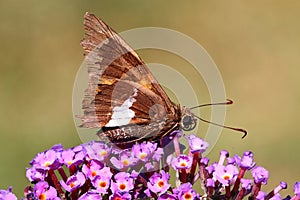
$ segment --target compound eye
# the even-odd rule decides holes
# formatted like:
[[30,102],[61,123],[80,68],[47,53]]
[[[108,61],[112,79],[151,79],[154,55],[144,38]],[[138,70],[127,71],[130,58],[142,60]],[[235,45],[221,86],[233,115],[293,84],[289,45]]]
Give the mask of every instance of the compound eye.
[[192,122],[192,117],[187,115],[188,116],[184,116],[183,121],[183,125],[187,125],[190,124],[191,120]]
[[182,122],[182,129],[186,131],[189,131],[195,128],[196,124],[196,120],[191,116],[189,115],[187,115],[183,117]]

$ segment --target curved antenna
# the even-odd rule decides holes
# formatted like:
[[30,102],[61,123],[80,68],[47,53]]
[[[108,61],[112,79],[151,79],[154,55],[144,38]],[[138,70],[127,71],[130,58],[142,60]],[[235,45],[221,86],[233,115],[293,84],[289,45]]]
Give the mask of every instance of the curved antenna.
[[226,102],[212,103],[204,104],[196,106],[189,108],[191,110],[197,108],[209,106],[216,105],[228,105],[233,104],[233,101],[229,99],[226,99]]
[[197,116],[192,113],[194,117],[195,117],[200,120],[207,123],[215,125],[221,127],[232,130],[240,132],[242,132],[245,134],[242,136],[242,140],[245,136],[246,138],[247,132],[247,131],[241,128],[237,128],[228,126],[222,125],[209,121]]

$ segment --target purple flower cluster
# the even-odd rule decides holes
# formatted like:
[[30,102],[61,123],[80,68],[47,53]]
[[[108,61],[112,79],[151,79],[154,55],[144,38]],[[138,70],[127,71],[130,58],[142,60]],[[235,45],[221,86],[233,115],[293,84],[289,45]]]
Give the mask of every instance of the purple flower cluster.
[[[46,151],[38,154],[30,163],[32,167],[26,170],[26,175],[30,182],[34,184],[34,187],[27,187],[25,193],[26,199],[82,199],[108,199],[115,200],[138,198],[142,198],[146,196],[145,192],[148,187],[153,189],[158,186],[150,184],[156,184],[155,169],[158,169],[163,155],[163,149],[158,147],[156,143],[145,142],[140,144],[133,145],[131,149],[119,149],[106,144],[102,142],[93,142],[95,141],[68,149],[64,149],[61,145],[57,145]],[[160,190],[166,191],[171,185],[167,183],[169,175],[161,171],[160,184]]]
[[6,200],[17,200],[17,198],[12,192],[12,187],[9,187],[8,190],[0,190],[0,199],[3,200],[1,199]]
[[[102,142],[92,142],[80,145],[70,149],[64,149],[61,145],[57,145],[46,151],[38,154],[30,163],[31,167],[27,169],[26,176],[32,184],[24,189],[25,200],[52,200],[67,199],[78,200],[99,199],[118,200],[141,199],[178,200],[223,199],[256,199],[260,200],[267,199],[281,199],[279,192],[287,187],[286,182],[280,182],[276,188],[268,193],[261,191],[262,185],[268,184],[269,172],[261,166],[256,166],[252,152],[246,151],[241,157],[237,155],[230,157],[228,152],[224,150],[220,152],[220,157],[217,162],[209,163],[209,159],[202,156],[209,144],[193,134],[186,138],[190,148],[187,154],[184,155],[176,137],[171,149],[160,148],[157,143],[147,142],[133,145],[130,149],[120,149]],[[9,190],[0,190],[0,199],[14,200],[18,198]],[[294,184],[294,197],[289,196],[283,199],[300,200],[300,181]],[[251,174],[252,178],[244,178],[246,173]],[[175,176],[171,179],[170,175]]]

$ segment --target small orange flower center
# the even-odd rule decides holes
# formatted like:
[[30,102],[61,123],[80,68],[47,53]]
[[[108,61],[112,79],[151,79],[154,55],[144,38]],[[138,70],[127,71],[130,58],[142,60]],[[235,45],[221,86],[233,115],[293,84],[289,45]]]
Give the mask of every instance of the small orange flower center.
[[120,184],[119,187],[120,190],[125,190],[126,189],[126,185],[124,184]]
[[106,186],[106,182],[103,181],[99,183],[99,186],[103,188],[107,187]]
[[124,166],[128,166],[129,165],[129,161],[127,160],[123,160],[122,163]]
[[181,167],[185,167],[186,165],[186,163],[185,162],[181,162],[180,165]]
[[92,171],[91,175],[94,177],[97,175],[96,171]]
[[44,194],[40,194],[38,198],[40,199],[38,200],[46,200],[46,195]]
[[106,156],[107,155],[107,151],[103,151],[99,154],[102,156]]
[[72,182],[68,185],[72,188],[76,185],[74,184],[76,183]]
[[161,180],[156,184],[160,187],[163,187],[165,185],[163,181]]
[[47,167],[52,163],[49,162],[45,162],[44,166]]
[[223,176],[223,179],[226,180],[230,180],[230,176],[227,174]]
[[144,159],[147,155],[146,153],[142,153],[139,155],[140,159]]
[[192,199],[192,195],[189,193],[185,193],[184,195],[184,199],[187,200],[188,200]]

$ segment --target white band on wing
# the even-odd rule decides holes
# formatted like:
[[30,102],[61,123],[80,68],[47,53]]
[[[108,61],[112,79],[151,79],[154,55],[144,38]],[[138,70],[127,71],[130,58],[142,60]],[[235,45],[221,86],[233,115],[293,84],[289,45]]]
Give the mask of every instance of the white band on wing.
[[113,108],[113,113],[110,120],[105,126],[106,127],[115,127],[129,124],[129,123],[134,116],[135,116],[135,112],[132,110],[130,108],[136,100],[137,99],[133,98],[137,96],[138,89],[134,88],[134,93],[126,100],[124,102],[121,106],[117,106]]

